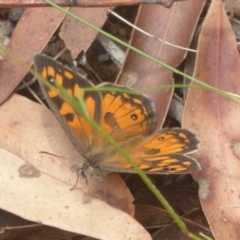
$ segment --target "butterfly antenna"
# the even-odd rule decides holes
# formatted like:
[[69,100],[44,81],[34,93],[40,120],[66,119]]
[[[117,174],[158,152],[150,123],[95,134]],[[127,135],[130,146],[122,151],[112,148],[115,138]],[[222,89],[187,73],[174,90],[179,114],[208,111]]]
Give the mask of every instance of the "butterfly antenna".
[[38,152],[40,153],[47,154],[53,156],[64,159],[66,159],[66,158],[55,154],[43,151]]

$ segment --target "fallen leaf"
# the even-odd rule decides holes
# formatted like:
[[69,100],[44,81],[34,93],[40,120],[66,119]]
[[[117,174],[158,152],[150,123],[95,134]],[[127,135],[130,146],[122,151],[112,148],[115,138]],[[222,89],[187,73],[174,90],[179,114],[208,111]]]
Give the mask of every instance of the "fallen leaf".
[[[62,25],[60,33],[60,37],[65,41],[66,46],[70,51],[73,58],[76,58],[82,50],[87,51],[87,50],[97,36],[98,32],[92,29],[70,16],[67,16]],[[108,8],[71,8],[70,11],[73,14],[83,19],[84,20],[89,22],[95,26],[101,28],[105,22],[107,18],[106,12]]]
[[22,80],[27,73],[29,69],[33,62],[33,55],[42,51],[45,46],[52,36],[53,33],[57,28],[61,22],[65,15],[57,9],[47,7],[45,8],[32,8],[26,9],[24,13],[18,23],[11,37],[11,40],[8,46],[8,51],[10,54],[6,55],[0,63],[0,86],[1,84],[0,93],[0,103],[2,103],[13,91],[16,87]]
[[[199,183],[200,187],[199,194],[202,207],[214,236],[217,239],[239,239],[239,232],[240,212],[238,212],[240,188],[239,182],[240,178],[239,174],[240,162],[233,147],[235,143],[240,142],[240,106],[237,104],[211,91],[196,89],[190,89],[187,101],[185,112],[188,116],[183,120],[183,127],[193,130],[199,136],[201,144],[199,152],[195,155],[202,167],[202,171],[195,172],[193,176]],[[240,95],[240,86],[239,82],[240,68],[239,54],[237,50],[237,43],[227,15],[224,9],[224,3],[220,0],[213,0],[203,23],[200,35],[194,77],[205,83],[222,90]]]
[[[129,214],[133,214],[132,197],[122,181],[116,174],[110,174],[103,178],[98,184],[100,187],[95,191],[94,187],[97,183],[91,184],[91,182],[87,184],[85,179],[80,178],[77,186],[74,190],[70,191],[76,181],[76,172],[71,171],[73,165],[77,165],[81,166],[83,160],[73,147],[60,126],[51,112],[38,104],[18,95],[14,95],[0,107],[0,135],[2,139],[0,146],[1,165],[0,174],[0,187],[1,195],[5,197],[0,198],[0,208],[32,221],[59,228],[63,230],[86,235],[102,239],[150,239],[149,235],[140,224],[135,221]],[[127,212],[128,214],[111,206],[105,202],[106,199],[111,205],[117,206]],[[42,151],[49,152],[49,154],[40,153]],[[51,155],[51,153],[62,157],[62,158]],[[101,195],[99,195],[99,189],[101,189]]]
[[[156,5],[141,6],[138,15],[138,17],[135,24],[140,28],[156,37],[182,47],[188,47],[204,4],[206,0],[187,0],[189,1],[177,2],[169,9]],[[118,81],[121,85],[122,79],[127,78],[124,76],[130,76],[133,82],[132,87],[138,90],[144,90],[148,88],[153,89],[157,87],[173,84],[173,79],[172,72],[169,70],[130,50]],[[131,44],[135,47],[165,63],[173,67],[178,66],[184,59],[186,51],[177,48],[158,41],[137,31],[134,31],[133,39],[132,39]],[[157,115],[157,127],[161,127],[167,113],[174,89],[168,87],[161,90],[152,90],[149,94],[151,99],[155,102]]]

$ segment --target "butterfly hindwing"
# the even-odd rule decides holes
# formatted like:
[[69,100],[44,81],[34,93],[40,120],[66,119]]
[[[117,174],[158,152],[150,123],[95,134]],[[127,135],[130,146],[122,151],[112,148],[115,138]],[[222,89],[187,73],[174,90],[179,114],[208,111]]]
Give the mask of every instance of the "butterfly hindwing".
[[[100,124],[101,112],[101,105],[102,99],[101,94],[95,91],[89,92],[85,92],[84,88],[88,87],[89,88],[94,87],[90,82],[68,68],[59,63],[51,58],[44,55],[38,54],[34,56],[34,65],[35,69],[40,75],[43,81],[46,81],[54,85],[55,82],[59,85],[64,87],[67,91],[71,95],[77,99],[81,96],[84,100],[86,109],[90,117]],[[66,102],[59,96],[59,89],[53,86],[50,88],[41,81],[39,81],[41,87],[47,101],[51,109],[54,113],[66,132],[69,138],[72,142],[76,149],[81,153],[85,155],[90,149],[92,139],[94,135],[94,131],[87,121],[81,116]]]
[[192,132],[185,129],[175,128],[170,129],[168,128],[163,128],[165,129],[160,129],[147,138],[142,141],[141,145],[143,145],[145,154],[150,155],[164,154],[165,155],[176,153],[179,153],[184,154],[193,152],[197,150],[199,142],[195,134],[192,133]]
[[[123,146],[124,149],[140,169],[150,174],[174,174],[189,173],[200,169],[200,165],[197,161],[186,154],[193,152],[198,150],[198,146],[199,142],[195,134],[187,130],[178,128],[172,129],[160,129],[155,133],[145,138],[137,138],[131,142],[127,145]],[[112,171],[123,172],[135,172],[131,164],[126,161],[119,153],[117,153],[108,159],[103,164],[102,168],[108,168]],[[120,169],[124,169],[123,171]]]

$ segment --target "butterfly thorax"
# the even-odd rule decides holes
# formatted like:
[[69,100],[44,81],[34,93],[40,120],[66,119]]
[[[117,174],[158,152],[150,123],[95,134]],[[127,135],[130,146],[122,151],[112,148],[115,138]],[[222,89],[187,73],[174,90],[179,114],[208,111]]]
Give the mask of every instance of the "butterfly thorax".
[[91,178],[94,176],[102,176],[103,174],[103,172],[101,168],[101,163],[105,161],[105,159],[109,157],[109,154],[111,155],[111,153],[108,154],[107,153],[97,153],[93,155],[89,154],[86,154],[89,156],[86,156],[86,160],[82,166],[80,170],[79,168],[78,175],[81,176],[82,176],[86,178]]

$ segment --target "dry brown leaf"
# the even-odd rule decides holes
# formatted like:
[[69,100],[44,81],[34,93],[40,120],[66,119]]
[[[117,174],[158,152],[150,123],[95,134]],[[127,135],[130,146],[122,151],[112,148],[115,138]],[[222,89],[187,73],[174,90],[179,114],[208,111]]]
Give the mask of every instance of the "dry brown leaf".
[[157,229],[170,224],[174,221],[167,211],[161,208],[150,205],[138,204],[136,204],[135,208],[135,217],[141,224],[147,228],[155,228]]
[[[187,240],[191,239],[187,234],[183,234],[176,223],[173,223],[168,226],[164,228],[153,234],[153,240],[160,240],[158,239],[165,240],[169,240],[173,239],[182,240]],[[188,230],[192,233],[199,237],[199,233],[205,234],[207,236],[212,237],[209,229],[204,227],[203,226],[198,224],[194,221],[190,221],[192,220],[182,218],[186,225]]]
[[[197,22],[205,2],[205,0],[187,0],[189,1],[177,2],[169,9],[164,8],[156,5],[146,6],[141,6],[136,24],[139,27],[153,35],[161,39],[183,47],[188,47]],[[132,79],[132,85],[135,89],[142,90],[148,88],[152,88],[166,85],[173,84],[172,77],[172,72],[163,67],[162,67],[132,51],[130,51],[118,82],[121,83],[125,78]],[[177,66],[181,63],[185,56],[186,52],[184,51],[157,41],[138,32],[135,32],[132,41],[132,45],[165,63],[173,67]],[[152,91],[149,95],[156,105],[158,124],[158,128],[162,125],[172,97],[173,89],[168,88],[158,91]]]
[[[26,74],[33,62],[33,55],[39,52],[43,49],[62,20],[65,16],[63,13],[56,9],[52,8],[33,8],[29,9],[26,9],[13,33],[10,43],[8,46],[8,51],[11,53],[5,57],[0,63],[0,86],[1,84],[0,93],[0,104],[10,95],[17,85],[21,82],[23,78]],[[25,64],[24,67],[15,59],[16,55],[21,62]]]
[[[67,16],[62,25],[60,33],[60,37],[65,41],[66,46],[70,51],[73,58],[76,58],[82,50],[87,51],[87,50],[97,36],[98,32],[92,29],[70,16]],[[106,12],[108,8],[71,8],[70,11],[73,14],[89,22],[95,26],[101,28],[105,22],[107,18]]]
[[[164,209],[148,205],[138,204],[136,206],[136,211],[135,215],[136,219],[140,222],[147,228],[156,229],[161,229],[159,230],[153,234],[153,239],[160,240],[158,239],[165,240],[174,239],[181,240],[190,239],[189,237],[183,234],[177,225],[176,225],[171,217],[168,212]],[[197,221],[194,218],[194,222],[190,217],[189,219],[182,217],[182,220],[187,224],[188,230],[197,235],[200,233],[198,232],[200,232],[212,237],[209,229],[205,227]],[[195,215],[197,215],[196,212]]]
[[26,220],[8,212],[1,210],[0,210],[1,232],[0,236],[0,240],[4,240],[8,239],[9,240],[13,239],[36,240],[49,239],[53,240],[69,238],[76,236],[77,234],[75,233],[64,231],[60,229],[51,227],[37,223],[34,223]]
[[[64,230],[86,235],[102,239],[150,239],[148,234],[139,223],[138,223],[128,214],[109,205],[115,205],[131,214],[133,213],[132,198],[121,179],[115,174],[110,174],[105,177],[99,182],[91,184],[92,179],[86,186],[86,179],[79,179],[79,183],[76,189],[70,191],[76,180],[76,172],[71,172],[70,167],[74,164],[80,165],[83,160],[75,150],[65,135],[62,129],[51,112],[39,105],[23,97],[14,94],[10,99],[3,104],[0,109],[0,135],[2,138],[0,152],[1,165],[0,174],[0,186],[2,198],[0,198],[0,208],[32,221],[59,228]],[[61,158],[48,154],[44,154],[40,152],[43,151],[53,153],[65,158]],[[94,187],[97,183],[100,187],[95,191]],[[98,198],[101,197],[110,204],[108,204]]]
[[[226,99],[215,93],[205,90],[191,89],[187,100],[186,111],[186,116],[184,120],[184,127],[192,130],[199,135],[201,143],[201,149],[196,155],[202,167],[202,171],[197,172],[193,174],[200,186],[199,194],[202,206],[211,228],[216,239],[239,239],[239,229],[238,225],[240,221],[239,203],[240,185],[239,183],[240,179],[239,171],[240,167],[240,157],[234,150],[240,141],[240,105]],[[215,87],[236,94],[240,95],[240,86],[239,82],[240,68],[239,54],[237,50],[237,45],[233,31],[225,11],[222,0],[213,0],[203,23],[200,35],[194,77]]]

